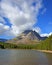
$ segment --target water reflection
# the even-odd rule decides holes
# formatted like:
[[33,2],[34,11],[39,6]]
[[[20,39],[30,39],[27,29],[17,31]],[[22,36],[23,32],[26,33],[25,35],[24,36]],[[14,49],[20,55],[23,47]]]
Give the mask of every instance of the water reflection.
[[[34,50],[0,50],[0,65],[50,65],[49,62],[50,58],[49,60],[46,53],[42,53]],[[49,57],[49,54],[48,55]],[[52,65],[52,64],[51,63],[51,65]]]

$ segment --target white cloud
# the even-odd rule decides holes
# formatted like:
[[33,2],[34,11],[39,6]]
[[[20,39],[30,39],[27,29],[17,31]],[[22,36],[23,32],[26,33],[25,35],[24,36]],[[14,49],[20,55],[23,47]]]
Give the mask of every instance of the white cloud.
[[41,29],[39,27],[36,27],[32,29],[34,30],[38,33],[41,33]]
[[[7,37],[8,39],[11,37],[15,37],[15,35],[12,30],[9,26],[5,25],[4,24],[0,23],[0,34],[2,36],[2,35],[5,35],[5,37]],[[9,37],[9,38],[8,38]]]
[[9,26],[5,25],[1,23],[0,24],[0,35],[4,34],[5,32],[9,30]]
[[5,20],[0,16],[0,23],[1,23],[5,24]]
[[51,34],[52,36],[52,32],[48,33],[50,34],[44,33],[45,34],[40,34],[42,37],[47,36],[48,38]]
[[[2,0],[0,4],[1,6],[0,15],[3,17],[5,17],[9,19],[11,24],[12,24],[11,29],[9,26],[8,27],[7,27],[7,26],[3,28],[6,28],[4,30],[6,31],[7,30],[7,32],[9,32],[11,35],[11,31],[13,36],[14,33],[14,35],[18,35],[19,34],[25,30],[28,29],[32,29],[32,26],[37,22],[37,18],[39,13],[40,8],[41,10],[42,4],[42,0]],[[35,3],[35,6],[31,5],[34,3]],[[8,30],[7,29],[9,29],[7,28],[9,27],[10,33]],[[39,30],[41,29],[37,28],[35,28]],[[4,23],[2,24],[4,25]],[[2,28],[2,27],[1,26],[1,28]],[[1,29],[1,31],[2,31],[2,30]],[[3,31],[3,33],[4,33],[4,32]],[[1,32],[1,34],[2,34],[2,33]]]

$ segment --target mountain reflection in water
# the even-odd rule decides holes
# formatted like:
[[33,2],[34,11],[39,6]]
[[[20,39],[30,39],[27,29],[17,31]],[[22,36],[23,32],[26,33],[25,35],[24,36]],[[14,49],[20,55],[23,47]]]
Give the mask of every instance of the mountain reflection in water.
[[[52,53],[51,55],[47,53],[43,53],[38,51],[32,50],[0,50],[0,65],[52,65],[52,62],[49,60],[52,60]],[[51,56],[51,57],[50,58],[50,56]]]

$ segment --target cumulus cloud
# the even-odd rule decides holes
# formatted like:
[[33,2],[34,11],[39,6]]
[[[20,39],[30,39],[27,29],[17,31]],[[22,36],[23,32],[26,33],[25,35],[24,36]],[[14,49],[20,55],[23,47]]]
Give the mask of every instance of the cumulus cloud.
[[4,26],[1,22],[0,24],[0,33],[1,35],[5,33],[5,32],[9,30],[9,26],[5,25]]
[[0,16],[0,23],[1,23],[5,24],[5,20]]
[[33,32],[34,30],[38,33],[41,33],[41,29],[39,27],[35,27],[34,29],[33,27]]
[[[42,8],[42,0],[1,0],[1,2],[0,2],[0,24],[2,22],[3,27],[0,25],[0,26],[3,30],[0,30],[0,31],[2,31],[2,33],[0,32],[1,35],[2,33],[6,32],[11,35],[12,32],[12,36],[13,34],[16,36],[17,35],[19,34],[25,30],[27,29],[32,29],[32,27],[37,22],[37,17],[38,17],[38,15],[41,8]],[[12,24],[11,27],[4,24],[5,21],[4,21],[4,19],[1,18],[2,17],[8,18],[11,24]],[[8,31],[9,28],[9,31]],[[3,30],[5,30],[3,31]],[[11,31],[9,32],[9,31]],[[36,28],[37,29],[37,28]],[[40,29],[39,29],[40,30]],[[5,34],[6,35],[6,34]]]
[[48,35],[48,33],[40,34],[42,37],[46,37],[44,36],[50,37],[48,36],[52,35],[52,32],[51,31]]

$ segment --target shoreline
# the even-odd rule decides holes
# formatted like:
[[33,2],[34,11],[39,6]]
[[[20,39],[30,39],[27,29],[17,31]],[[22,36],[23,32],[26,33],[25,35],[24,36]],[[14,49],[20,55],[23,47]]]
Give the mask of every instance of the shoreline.
[[1,50],[35,50],[41,52],[48,53],[52,53],[52,51],[50,50],[42,50],[30,49],[10,49],[6,48],[8,49],[0,49]]
[[52,51],[48,50],[36,50],[38,51],[46,53],[52,53]]

